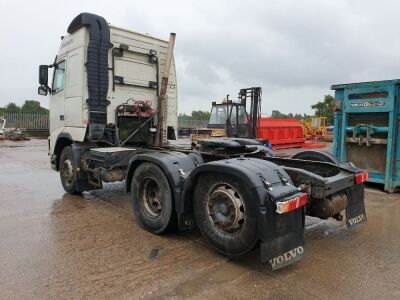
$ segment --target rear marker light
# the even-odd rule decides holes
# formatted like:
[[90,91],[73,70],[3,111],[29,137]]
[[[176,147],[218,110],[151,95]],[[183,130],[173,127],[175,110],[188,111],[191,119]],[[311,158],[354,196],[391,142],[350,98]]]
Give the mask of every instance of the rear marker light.
[[308,195],[305,193],[303,193],[298,196],[289,200],[282,202],[276,202],[276,212],[279,214],[287,213],[305,205],[306,204],[308,199]]
[[358,184],[362,184],[364,182],[368,181],[369,175],[368,176],[368,171],[362,171],[362,172],[355,174],[355,183]]

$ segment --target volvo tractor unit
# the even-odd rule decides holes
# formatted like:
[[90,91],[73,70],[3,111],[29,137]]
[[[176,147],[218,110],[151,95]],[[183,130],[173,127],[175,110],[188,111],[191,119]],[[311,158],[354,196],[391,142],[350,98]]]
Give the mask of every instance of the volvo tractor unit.
[[[341,163],[328,153],[309,151],[302,152],[291,158],[274,157],[270,150],[255,140],[236,137],[198,140],[197,145],[191,148],[170,147],[169,139],[174,139],[177,126],[177,83],[173,53],[175,34],[171,34],[168,41],[109,25],[103,17],[83,12],[71,21],[54,61],[50,64],[39,66],[39,95],[50,95],[50,122],[49,155],[52,168],[58,172],[65,191],[71,194],[102,188],[104,182],[126,181],[126,190],[131,196],[133,214],[143,228],[155,234],[161,234],[169,230],[190,230],[196,225],[213,247],[228,256],[235,257],[243,255],[259,244],[262,262],[270,263],[272,269],[278,269],[301,259],[306,253],[304,242],[305,216],[309,215],[323,219],[334,218],[341,221],[344,212],[348,228],[366,221],[363,183],[369,174],[349,163]],[[48,69],[53,69],[52,81],[48,82]]]

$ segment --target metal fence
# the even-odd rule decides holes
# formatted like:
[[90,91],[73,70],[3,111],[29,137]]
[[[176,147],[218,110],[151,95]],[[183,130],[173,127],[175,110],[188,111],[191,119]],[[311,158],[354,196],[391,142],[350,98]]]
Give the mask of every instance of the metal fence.
[[[33,114],[11,113],[6,113],[2,115],[6,120],[6,128],[22,128],[30,130],[49,130],[49,116],[44,114]],[[179,120],[178,125],[179,128],[206,128],[209,121],[201,120]]]
[[178,128],[207,128],[208,121],[200,120],[178,120]]
[[2,115],[6,120],[5,128],[18,128],[30,130],[49,130],[49,116],[44,114],[33,114],[11,113],[6,113]]

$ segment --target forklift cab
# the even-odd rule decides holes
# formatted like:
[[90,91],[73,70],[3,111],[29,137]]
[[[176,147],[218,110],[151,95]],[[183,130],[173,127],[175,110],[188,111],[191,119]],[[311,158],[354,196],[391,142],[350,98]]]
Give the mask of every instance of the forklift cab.
[[[229,95],[227,95],[226,100],[219,104],[212,102],[212,108],[210,118],[207,127],[208,129],[212,129],[212,137],[224,137],[247,138],[254,139],[258,136],[256,132],[259,124],[261,108],[261,87],[242,88],[239,92],[237,103],[229,99]],[[249,106],[250,110],[248,115],[246,107]]]
[[326,117],[313,117],[311,121],[311,126],[315,135],[318,136],[326,136]]
[[233,137],[248,138],[250,135],[250,129],[249,118],[246,111],[245,106],[241,103],[235,103],[229,100],[224,103],[218,104],[215,102],[212,103],[212,108],[210,117],[209,122],[207,128],[212,129],[225,129],[226,133],[224,134],[228,137]]

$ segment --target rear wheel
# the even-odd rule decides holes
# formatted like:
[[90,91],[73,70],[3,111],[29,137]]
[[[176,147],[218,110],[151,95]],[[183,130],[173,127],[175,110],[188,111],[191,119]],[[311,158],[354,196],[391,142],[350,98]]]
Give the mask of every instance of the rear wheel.
[[163,171],[156,164],[144,162],[138,166],[133,175],[131,186],[131,199],[133,212],[141,227],[155,234],[160,234],[175,227],[175,215],[172,195],[169,183]]
[[76,194],[77,192],[76,188],[75,167],[74,163],[72,147],[71,146],[67,146],[62,150],[60,158],[60,165],[59,169],[61,182],[65,191],[70,194]]
[[257,227],[255,203],[251,196],[250,190],[237,178],[225,174],[211,173],[212,174],[201,175],[196,186],[194,200],[194,208],[197,222],[200,229],[203,234],[216,249],[227,255],[234,256],[243,255],[252,249],[256,243],[258,234]]

